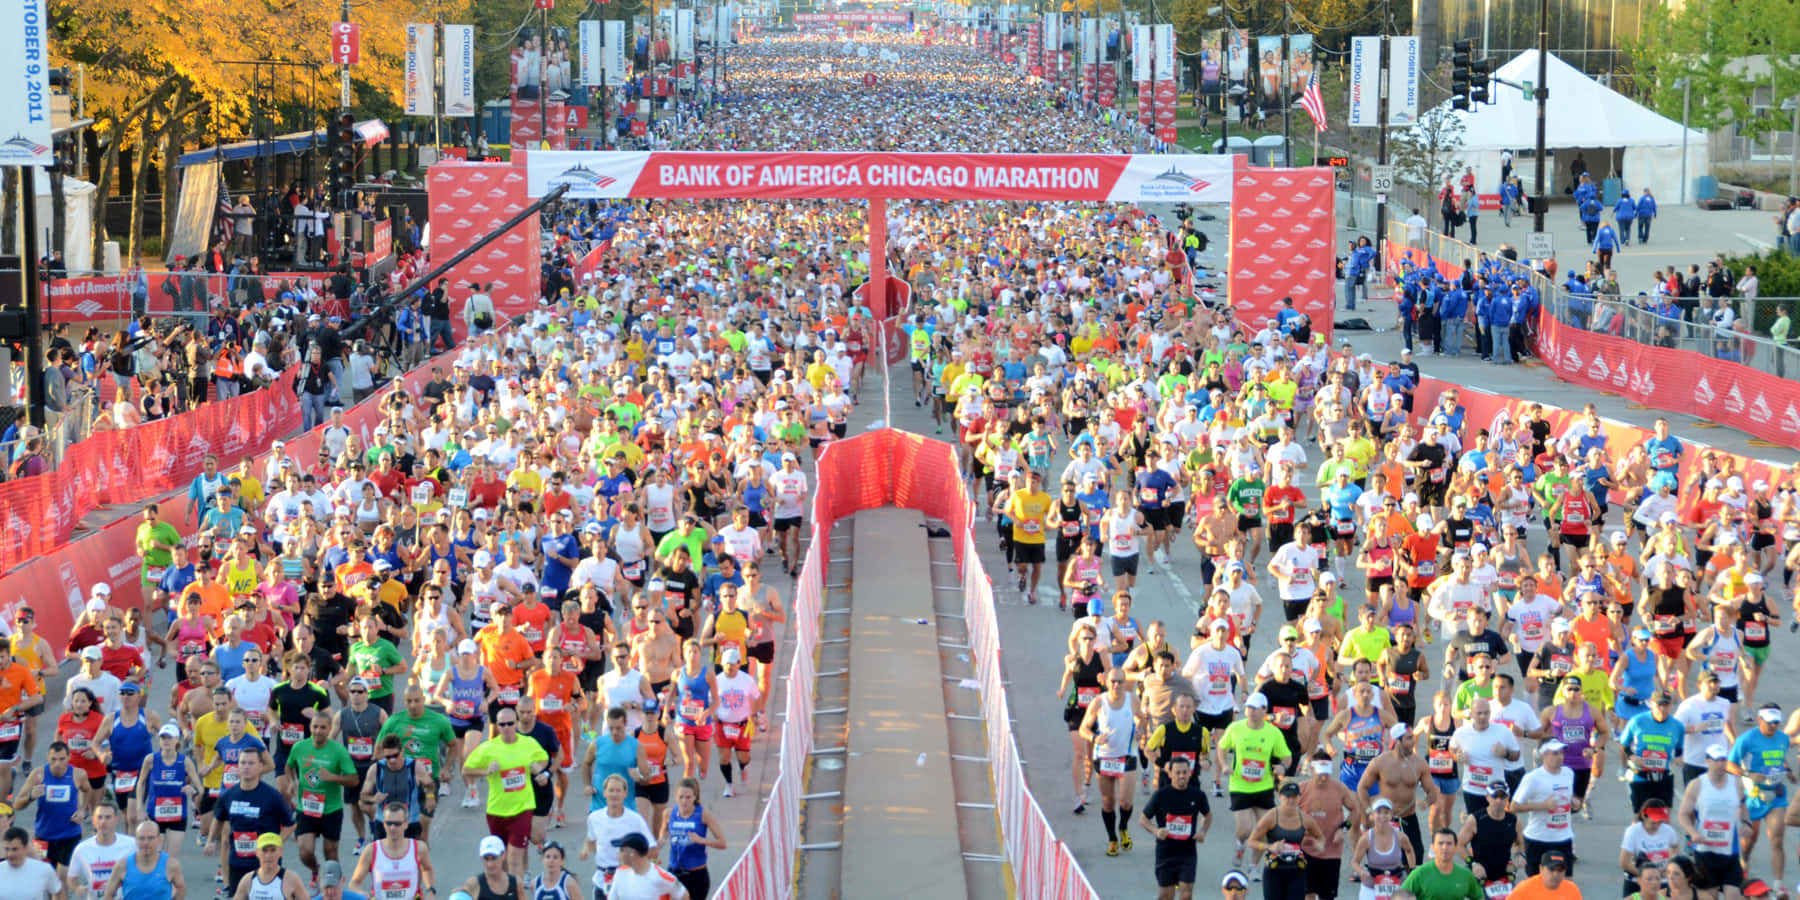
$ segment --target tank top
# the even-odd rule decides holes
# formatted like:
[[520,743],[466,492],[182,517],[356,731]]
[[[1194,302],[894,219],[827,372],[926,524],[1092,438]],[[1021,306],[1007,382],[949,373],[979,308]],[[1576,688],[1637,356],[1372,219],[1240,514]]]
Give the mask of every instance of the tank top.
[[122,724],[121,712],[114,711],[110,741],[113,757],[112,770],[115,774],[114,790],[121,795],[135,791],[138,778],[138,771],[143,761],[152,751],[152,737],[145,714],[140,710],[135,724],[129,726]]
[[746,643],[749,633],[749,618],[743,610],[723,610],[717,614],[714,621],[715,637],[715,662],[722,665],[721,656],[725,647],[736,647],[742,657],[746,648]]
[[644,559],[645,549],[641,529],[637,528],[628,528],[621,524],[615,528],[614,548],[621,562],[623,573],[628,580],[642,579],[644,573]]
[[1659,636],[1668,637],[1679,634],[1686,614],[1686,589],[1678,584],[1660,587],[1653,582],[1647,589],[1653,620],[1654,633]]
[[1725,635],[1715,631],[1713,638],[1703,651],[1705,667],[1717,675],[1722,689],[1735,688],[1739,682],[1738,671],[1738,659],[1743,645],[1734,632]]
[[1368,869],[1375,875],[1405,875],[1405,855],[1401,843],[1403,836],[1397,827],[1391,829],[1388,848],[1383,849],[1378,846],[1378,836],[1371,832],[1365,862]]
[[1368,551],[1371,564],[1368,570],[1368,578],[1392,577],[1394,573],[1393,564],[1393,551],[1391,537],[1381,539],[1371,539]]
[[690,676],[684,667],[678,671],[676,679],[680,689],[679,714],[684,724],[699,725],[707,707],[711,702],[710,688],[707,677],[709,670],[704,665],[698,674]]
[[1407,597],[1404,606],[1400,602],[1404,595],[1396,596],[1390,609],[1389,622],[1389,629],[1405,624],[1416,625],[1418,616],[1418,604]]
[[[625,803],[629,809],[633,806],[636,796],[636,782],[629,778],[629,770],[636,765],[639,742],[629,734],[623,741],[614,743],[609,734],[602,734],[594,742],[595,752],[593,766],[590,776],[593,784],[603,784],[607,776],[614,774],[626,776],[625,781],[627,792]],[[590,796],[590,812],[599,810],[605,806],[604,792]]]
[[1701,838],[1696,844],[1696,849],[1700,852],[1736,857],[1739,853],[1737,833],[1741,800],[1737,787],[1728,777],[1724,786],[1715,786],[1710,776],[1702,776],[1696,799],[1695,810]]
[[360,772],[374,760],[374,741],[380,730],[380,708],[371,704],[359,714],[349,705],[341,709],[340,736]]
[[703,807],[697,804],[691,814],[682,816],[674,806],[667,810],[670,850],[670,871],[677,873],[706,867],[707,862],[707,846],[694,839],[707,837],[707,830],[703,820]]
[[515,876],[507,873],[505,882],[501,891],[494,891],[488,886],[485,871],[477,873],[478,891],[475,900],[513,900],[517,895],[518,882]]
[[1551,732],[1553,739],[1561,741],[1565,746],[1563,752],[1563,764],[1573,770],[1586,770],[1591,768],[1592,762],[1584,753],[1591,741],[1594,730],[1594,719],[1592,709],[1585,707],[1579,716],[1569,717],[1564,714],[1563,708],[1560,704],[1555,707],[1551,724]]
[[8,640],[13,656],[27,668],[34,672],[42,671],[43,663],[37,652],[38,637],[34,634],[28,641],[22,634],[13,634]]
[[1072,681],[1073,686],[1067,702],[1070,708],[1085,709],[1093,700],[1105,691],[1099,679],[1105,670],[1105,663],[1100,653],[1096,652],[1085,662],[1077,655]]
[[1738,627],[1745,649],[1765,649],[1770,645],[1767,618],[1771,611],[1764,598],[1740,601],[1739,608],[1740,617]]
[[1416,683],[1413,677],[1419,670],[1421,651],[1416,649],[1397,654],[1394,659],[1392,676],[1386,685],[1390,698],[1398,705],[1416,708]]
[[[1304,825],[1291,828],[1280,826],[1278,817],[1276,822],[1267,833],[1266,840],[1270,846],[1270,851],[1265,858],[1269,869],[1296,869],[1304,866],[1304,857],[1299,850],[1306,836]],[[1292,851],[1287,853],[1277,848],[1281,845],[1291,845]]]
[[579,674],[584,670],[588,661],[581,656],[588,646],[589,630],[578,622],[563,621],[561,634],[558,643],[558,648],[563,654],[563,671],[573,674]]
[[176,635],[177,649],[177,658],[181,659],[206,653],[210,642],[203,620],[190,622],[184,619],[179,621]]
[[149,760],[148,772],[142,773],[150,779],[146,789],[148,812],[152,819],[160,823],[169,823],[186,821],[186,797],[183,788],[187,782],[187,761],[185,756],[178,753],[173,762],[164,763],[160,754]]
[[[1098,760],[1122,760],[1134,752],[1135,718],[1133,712],[1134,704],[1131,692],[1125,692],[1121,704],[1116,708],[1108,702],[1104,702],[1096,724],[1097,737],[1093,746],[1093,757]],[[1115,773],[1106,771],[1103,766],[1103,774],[1123,774],[1123,770]]]
[[666,782],[667,778],[666,764],[668,751],[668,744],[660,727],[653,731],[640,729],[634,734],[644,751],[647,767],[645,784],[658,784]]
[[456,725],[466,725],[482,715],[483,702],[485,698],[485,668],[478,666],[475,676],[465,679],[459,675],[454,665],[448,670],[450,691],[448,715]]
[[[376,773],[376,793],[386,793],[389,802],[395,802],[403,798],[407,807],[409,823],[419,821],[421,813],[417,788],[418,784],[415,765],[405,764],[397,771],[383,761],[374,766]],[[399,900],[409,900],[409,898],[399,898]]]
[[47,841],[80,838],[83,828],[74,818],[79,802],[74,776],[76,768],[72,763],[61,776],[54,775],[47,765],[41,768],[44,793],[37,803],[33,833],[37,839]]
[[673,484],[657,485],[652,483],[644,486],[646,524],[654,533],[673,531],[677,523],[674,511],[675,486]]
[[1133,556],[1139,552],[1136,515],[1134,511],[1124,515],[1111,517],[1110,535],[1107,542],[1108,553],[1112,556],[1121,558]]
[[440,551],[435,544],[428,545],[429,564],[427,571],[435,568],[435,563],[441,560],[446,562],[450,569],[452,580],[459,583],[463,576],[459,573],[457,555],[453,546]]
[[1059,501],[1057,505],[1057,513],[1060,524],[1058,533],[1060,541],[1067,542],[1076,542],[1081,537],[1082,525],[1081,505],[1079,501],[1074,503],[1063,503]]
[[105,773],[105,765],[95,756],[91,757],[83,754],[88,753],[98,754],[99,748],[94,744],[98,731],[104,721],[103,715],[94,708],[82,721],[76,721],[71,713],[64,713],[58,719],[57,734],[69,747],[71,765],[82,770],[93,780],[101,779]]
[[1343,733],[1345,751],[1340,770],[1340,779],[1354,791],[1367,765],[1380,753],[1382,744],[1382,728],[1379,708],[1374,709],[1367,715],[1358,715],[1352,706],[1347,725]]
[[172,886],[167,876],[168,853],[160,853],[155,866],[148,872],[140,872],[135,852],[118,864],[124,869],[120,891],[121,900],[172,900]]
[[1450,728],[1440,729],[1433,718],[1429,723],[1429,738],[1427,756],[1428,767],[1431,775],[1437,778],[1453,780],[1458,778],[1460,766],[1450,743],[1455,731],[1454,719]]
[[417,841],[408,839],[403,855],[397,858],[389,857],[383,842],[377,842],[372,857],[373,892],[370,900],[414,900],[421,890],[421,876],[417,856]]
[[1633,649],[1627,649],[1623,656],[1625,667],[1623,675],[1624,686],[1635,692],[1635,697],[1628,697],[1622,690],[1617,697],[1617,702],[1621,704],[1629,704],[1641,711],[1647,704],[1655,689],[1657,664],[1654,654],[1646,652],[1641,660]]
[[534,878],[530,893],[530,900],[579,900],[576,894],[571,893],[568,887],[574,876],[565,869],[555,885],[545,884],[542,874]]
[[1507,868],[1517,836],[1517,816],[1504,813],[1500,819],[1489,817],[1485,804],[1472,815],[1476,824],[1476,832],[1470,844],[1473,862],[1481,862],[1492,880],[1500,878]]

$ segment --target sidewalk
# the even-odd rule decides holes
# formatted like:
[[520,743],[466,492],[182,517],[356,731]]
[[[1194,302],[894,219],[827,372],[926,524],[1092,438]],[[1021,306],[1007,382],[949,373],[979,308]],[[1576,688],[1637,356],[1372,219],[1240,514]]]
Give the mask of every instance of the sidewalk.
[[[1497,366],[1483,362],[1471,349],[1462,357],[1420,355],[1415,359],[1423,374],[1468,387],[1579,411],[1584,404],[1592,402],[1603,417],[1648,429],[1658,417],[1668,418],[1673,435],[1691,443],[1702,443],[1738,454],[1784,465],[1800,462],[1800,451],[1787,447],[1768,446],[1766,441],[1753,444],[1751,435],[1689,416],[1647,408],[1612,393],[1593,390],[1555,378],[1550,369],[1535,361],[1513,366]],[[1359,302],[1355,312],[1342,310],[1342,284],[1338,285],[1337,318],[1366,318],[1378,331],[1334,331],[1334,341],[1349,341],[1356,353],[1369,353],[1379,363],[1396,361],[1403,346],[1402,332],[1397,329],[1397,308],[1393,298],[1375,293],[1370,302]]]

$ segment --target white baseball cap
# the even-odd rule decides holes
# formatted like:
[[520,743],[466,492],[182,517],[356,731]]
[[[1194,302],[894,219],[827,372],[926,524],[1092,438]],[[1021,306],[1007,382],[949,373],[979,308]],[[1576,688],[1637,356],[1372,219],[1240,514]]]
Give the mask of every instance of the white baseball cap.
[[495,857],[504,856],[506,852],[506,845],[504,840],[498,836],[490,835],[481,839],[478,847],[479,855],[483,857]]

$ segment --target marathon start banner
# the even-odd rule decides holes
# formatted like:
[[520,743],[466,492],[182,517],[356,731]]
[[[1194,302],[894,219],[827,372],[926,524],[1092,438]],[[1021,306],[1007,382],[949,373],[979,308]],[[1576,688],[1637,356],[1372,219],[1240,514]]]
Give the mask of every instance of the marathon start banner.
[[925,199],[954,200],[1230,203],[1234,155],[1137,155],[794,152],[790,153],[540,151],[527,153],[528,196],[536,198],[561,185],[569,185],[568,199],[676,198],[729,199]]

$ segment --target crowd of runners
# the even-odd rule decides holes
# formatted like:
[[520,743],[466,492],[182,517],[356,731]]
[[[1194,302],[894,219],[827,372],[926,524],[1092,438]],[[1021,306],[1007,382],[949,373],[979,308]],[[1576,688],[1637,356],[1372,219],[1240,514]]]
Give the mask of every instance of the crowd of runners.
[[[1009,590],[1072,616],[1062,682],[1076,813],[1096,790],[1108,855],[1132,853],[1132,834],[1150,835],[1161,896],[1190,895],[1214,802],[1228,804],[1238,867],[1220,886],[1229,897],[1259,881],[1267,898],[1403,897],[1568,896],[1575,832],[1608,768],[1627,781],[1634,822],[1619,842],[1628,895],[1754,894],[1753,867],[1783,880],[1790,737],[1800,721],[1756,694],[1800,541],[1800,507],[1788,485],[1748,484],[1709,454],[1678,484],[1676,465],[1700,451],[1666,432],[1638,447],[1611,446],[1593,417],[1558,435],[1537,414],[1487,424],[1468,421],[1452,389],[1434,409],[1414,409],[1412,360],[1374,362],[1312,338],[1302,316],[1251,323],[1178,294],[1161,223],[1128,206],[912,203],[891,208],[890,269],[913,285],[893,403],[911,400],[956,442],[1007,555]],[[804,544],[811,463],[880,385],[879,330],[849,291],[869,269],[860,208],[798,201],[563,206],[550,224],[561,240],[605,222],[613,242],[593,277],[564,279],[519,325],[472,338],[438,360],[420,392],[380,391],[384,422],[366,439],[332,416],[316,458],[209,461],[187,496],[200,527],[183,535],[150,506],[138,531],[147,604],[124,609],[98,584],[64,647],[36,635],[32,607],[19,608],[0,685],[0,896],[162,900],[214,892],[238,900],[404,900],[463,891],[473,900],[705,898],[710,854],[730,841],[715,816],[768,745],[770,678]],[[685,122],[680,147],[1127,152],[1141,140],[966,49],[897,38],[846,43],[793,35],[734,52],[728,103]],[[1205,604],[1184,657],[1167,623],[1136,620],[1132,591],[1180,559],[1199,559]],[[431,852],[440,803],[484,812],[479,864]]]

